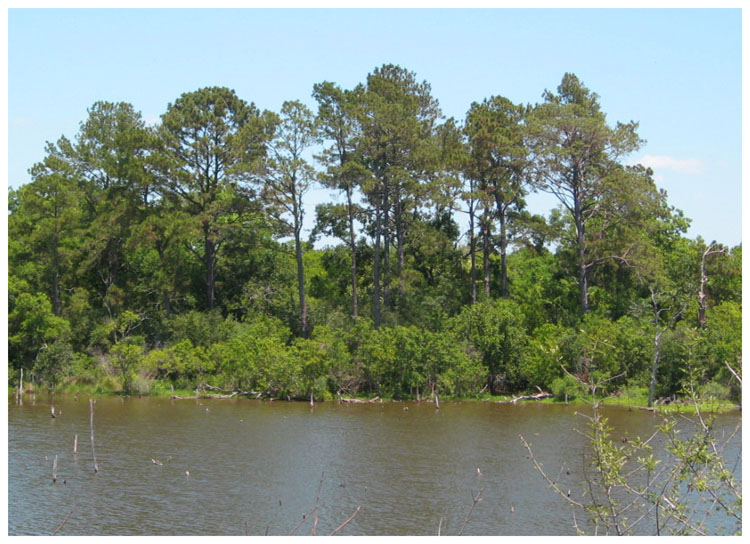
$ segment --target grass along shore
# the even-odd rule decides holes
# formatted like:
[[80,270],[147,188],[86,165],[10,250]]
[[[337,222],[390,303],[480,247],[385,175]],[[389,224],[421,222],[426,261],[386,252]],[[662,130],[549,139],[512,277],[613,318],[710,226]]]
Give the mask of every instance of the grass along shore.
[[[24,396],[44,394],[66,397],[83,396],[119,396],[167,398],[190,398],[199,395],[205,398],[221,398],[222,392],[206,389],[175,387],[169,380],[151,380],[147,390],[141,389],[127,393],[115,380],[106,378],[96,383],[75,383],[62,385],[51,391],[43,387],[38,387],[31,383],[24,384]],[[648,408],[647,388],[628,387],[609,396],[596,398],[600,405],[609,406],[622,406],[634,409],[650,410],[663,414],[686,413],[696,413],[696,403],[690,398],[675,397],[658,399],[652,408]],[[568,395],[567,401],[553,396],[535,400],[514,400],[521,396],[508,394],[494,395],[486,393],[478,396],[466,397],[439,396],[439,402],[488,402],[508,404],[516,404],[539,403],[545,405],[565,405],[582,406],[591,405],[593,398],[587,394]],[[707,397],[697,404],[697,410],[708,413],[721,413],[741,410],[741,404],[727,399]],[[428,396],[405,398],[379,397],[370,394],[344,393],[341,397],[363,402],[378,400],[375,402],[434,403],[434,397]],[[290,401],[309,402],[309,399],[259,396],[258,400]],[[315,398],[315,402],[338,402],[338,397],[329,393],[319,398]],[[18,387],[9,386],[8,395],[15,397]],[[232,398],[255,398],[257,397],[239,394]]]

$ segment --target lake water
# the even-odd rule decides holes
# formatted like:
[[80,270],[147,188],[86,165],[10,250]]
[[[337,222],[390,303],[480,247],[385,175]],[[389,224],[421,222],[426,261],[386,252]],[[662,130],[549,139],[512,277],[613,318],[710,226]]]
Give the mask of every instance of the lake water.
[[[317,516],[316,534],[329,534],[356,512],[356,516],[340,530],[343,535],[415,535],[458,534],[473,535],[575,535],[570,507],[551,491],[528,458],[519,434],[529,440],[539,461],[578,500],[584,492],[582,461],[587,439],[573,429],[585,429],[585,421],[574,413],[587,407],[537,404],[443,403],[438,411],[432,403],[316,404],[238,400],[184,400],[98,397],[94,416],[95,448],[99,472],[94,474],[90,437],[88,397],[54,399],[58,417],[50,418],[50,398],[27,396],[20,406],[10,397],[8,407],[8,533],[17,535],[77,535],[289,535],[317,503],[317,509],[295,533],[309,535]],[[614,406],[605,410],[617,438],[650,435],[660,418],[644,411]],[[739,413],[719,416],[719,426],[730,430],[738,423]],[[741,439],[739,435],[727,454],[737,455]],[[57,456],[57,483],[52,483],[53,459]],[[472,509],[473,497],[482,489],[481,500]],[[73,453],[74,435],[78,434],[78,453]]]

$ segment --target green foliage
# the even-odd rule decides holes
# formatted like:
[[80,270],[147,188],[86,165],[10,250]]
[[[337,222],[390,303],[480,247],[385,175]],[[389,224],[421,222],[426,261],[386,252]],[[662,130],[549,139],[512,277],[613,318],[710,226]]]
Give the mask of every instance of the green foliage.
[[214,368],[214,364],[208,355],[206,347],[200,345],[194,346],[189,340],[185,339],[163,349],[152,350],[144,359],[144,368],[159,378],[181,379],[194,380]]
[[24,291],[29,286],[24,282],[11,277],[9,279],[8,293],[9,297],[8,336],[9,358],[15,368],[31,368],[40,352],[56,340],[68,338],[70,330],[70,324],[66,319],[56,316],[52,310],[52,305],[48,297],[42,293],[32,293]]
[[260,315],[258,318],[241,324],[236,333],[225,341],[213,345],[209,352],[209,359],[215,362],[217,371],[226,385],[244,391],[253,391],[266,393],[273,396],[286,395],[294,392],[296,385],[295,366],[288,344],[291,335],[289,330],[278,320]]
[[[595,533],[621,535],[642,534],[644,523],[655,528],[655,535],[699,535],[741,532],[741,487],[736,466],[740,460],[729,457],[727,447],[740,430],[740,424],[730,433],[714,428],[714,419],[701,412],[700,407],[705,398],[698,393],[695,367],[687,365],[685,391],[697,410],[696,418],[665,417],[657,432],[645,441],[639,436],[614,440],[613,429],[594,401],[590,415],[581,414],[586,420],[587,445],[584,452],[585,472],[584,492],[571,496],[570,489],[566,493],[537,460],[530,444],[520,437],[537,469],[555,492],[575,510],[584,515]],[[593,390],[602,383],[586,382],[586,388]],[[578,534],[584,534],[585,525],[576,523]],[[719,516],[718,523],[708,523],[711,515]],[[714,385],[703,389],[715,390]],[[564,379],[558,385],[562,389]],[[661,440],[653,440],[659,434]]]
[[45,384],[48,389],[52,391],[63,381],[70,375],[75,355],[71,346],[63,340],[57,340],[40,351],[32,369],[32,371],[39,381]]
[[[438,394],[459,396],[563,387],[563,367],[581,379],[603,383],[598,393],[648,385],[655,361],[658,396],[682,392],[688,365],[697,368],[706,394],[741,397],[732,372],[741,367],[741,249],[683,237],[689,222],[656,188],[649,168],[621,164],[621,155],[638,147],[637,123],[609,125],[596,95],[571,73],[536,106],[521,106],[499,96],[473,102],[463,125],[443,118],[429,84],[401,66],[385,64],[348,91],[329,81],[314,85],[315,114],[298,101],[286,101],[278,113],[262,111],[225,87],[208,87],[184,93],[168,105],[157,127],[149,127],[130,103],[97,101],[90,107],[77,135],[48,144],[40,161],[30,168],[32,182],[9,192],[8,239],[8,368],[14,380],[20,368],[45,387],[121,388],[129,392],[195,390],[203,385],[279,398],[331,398],[337,394],[377,393],[400,398]],[[316,180],[333,193],[331,202],[319,205],[310,242],[302,239],[308,190]],[[546,217],[524,211],[524,196],[534,189],[551,191],[561,204]],[[705,265],[705,324],[697,321],[702,258]],[[339,245],[312,246],[319,235],[332,236]],[[465,211],[470,217],[470,232],[460,232]],[[313,157],[309,150],[322,139],[325,147]]]
[[730,377],[725,364],[729,364],[733,368],[741,366],[742,356],[742,312],[740,303],[732,301],[726,301],[707,310],[707,322],[703,334],[705,350],[705,367],[708,376],[723,377]]
[[411,397],[418,395],[427,396],[435,391],[449,395],[463,395],[468,396],[478,393],[486,373],[480,362],[468,356],[456,337],[450,333],[435,333],[413,327],[398,326],[378,329],[369,336],[358,351],[361,358],[366,376],[372,390],[382,395],[397,398]]
[[682,322],[675,329],[668,332],[663,341],[660,371],[657,383],[657,397],[664,397],[678,394],[682,389],[683,382],[686,378],[685,369],[689,366],[694,367],[697,363],[702,346],[701,334],[695,329]]
[[214,344],[225,341],[233,334],[237,327],[236,322],[230,318],[224,319],[219,311],[201,312],[193,310],[173,317],[169,323],[170,334],[172,342],[177,343],[188,340],[193,346],[207,348]]
[[520,373],[526,388],[537,386],[545,390],[553,386],[554,382],[562,375],[563,352],[560,347],[566,336],[571,333],[563,327],[551,324],[545,324],[536,328],[530,337],[526,351],[520,363]]
[[491,393],[503,390],[512,390],[521,384],[519,368],[528,340],[517,305],[509,299],[483,302],[466,308],[456,318],[454,327],[459,337],[465,339],[478,354],[483,365],[488,373],[488,383]]
[[552,382],[550,388],[555,399],[559,401],[574,399],[581,391],[581,387],[580,383],[570,376],[566,374],[566,375],[556,378]]
[[133,383],[138,369],[142,361],[144,350],[143,346],[136,343],[124,342],[115,345],[111,350],[112,363],[120,377],[123,391],[127,393],[131,392]]
[[731,392],[730,387],[719,383],[715,381],[710,381],[699,387],[699,394],[701,398],[706,401],[729,400],[731,396]]

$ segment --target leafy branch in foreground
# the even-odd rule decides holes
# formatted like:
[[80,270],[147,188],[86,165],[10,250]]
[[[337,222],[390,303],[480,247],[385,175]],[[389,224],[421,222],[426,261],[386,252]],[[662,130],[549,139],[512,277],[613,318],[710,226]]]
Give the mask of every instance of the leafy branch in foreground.
[[[585,477],[583,499],[576,500],[558,484],[559,478],[550,477],[535,456],[531,444],[521,435],[520,440],[528,451],[533,464],[555,493],[572,507],[575,530],[581,535],[587,530],[596,535],[669,534],[684,535],[741,534],[741,484],[735,475],[740,461],[740,452],[730,468],[727,447],[740,431],[740,421],[730,433],[716,428],[714,418],[703,414],[696,385],[699,377],[694,368],[688,367],[684,393],[692,400],[696,413],[694,417],[666,417],[648,439],[623,440],[619,445],[612,438],[612,431],[595,398],[591,404],[591,415],[580,414],[587,422],[585,434],[589,446],[584,456],[583,469]],[[576,511],[583,511],[591,525],[582,529],[576,518]],[[602,382],[587,384],[594,394]],[[737,372],[737,379],[741,382],[741,375]],[[684,420],[689,426],[680,425]]]

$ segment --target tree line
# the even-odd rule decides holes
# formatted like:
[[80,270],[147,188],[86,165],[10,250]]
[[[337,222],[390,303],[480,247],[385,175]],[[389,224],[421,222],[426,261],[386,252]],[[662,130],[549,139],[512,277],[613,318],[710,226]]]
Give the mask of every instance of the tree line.
[[[226,87],[208,87],[184,94],[168,105],[159,122],[149,126],[130,103],[93,103],[76,137],[47,144],[44,158],[29,170],[33,181],[9,192],[9,378],[14,381],[20,369],[45,386],[107,383],[130,392],[205,385],[278,397],[325,397],[349,392],[411,397],[430,392],[461,396],[571,387],[565,375],[610,377],[611,388],[650,388],[650,398],[678,393],[688,367],[700,369],[705,387],[721,396],[733,395],[727,384],[741,357],[741,248],[686,238],[689,221],[656,186],[649,168],[624,162],[642,143],[636,122],[609,124],[597,97],[574,74],[565,74],[556,91],[545,91],[539,104],[517,104],[500,95],[472,103],[463,121],[444,117],[429,84],[401,66],[382,65],[351,90],[327,81],[312,86],[316,112],[299,101],[285,101],[278,112],[262,111]],[[534,190],[552,193],[559,204],[546,217],[528,212],[525,199]],[[309,191],[314,185],[328,189],[331,201],[309,208]],[[310,239],[302,235],[306,212],[316,216]],[[320,236],[341,241],[338,245],[313,246]]]

